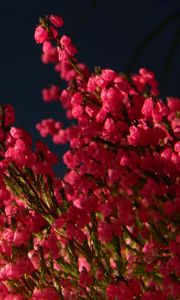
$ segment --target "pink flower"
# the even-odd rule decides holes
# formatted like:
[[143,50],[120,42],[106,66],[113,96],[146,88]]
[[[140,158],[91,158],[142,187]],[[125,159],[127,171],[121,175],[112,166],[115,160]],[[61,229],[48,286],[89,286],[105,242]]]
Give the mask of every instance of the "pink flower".
[[62,27],[64,23],[63,19],[59,16],[55,15],[51,14],[53,15],[50,15],[49,19],[52,24],[57,27]]
[[79,267],[79,271],[80,273],[83,269],[84,268],[89,272],[91,268],[91,267],[86,258],[87,257],[81,257],[83,256],[79,257],[78,262]]
[[65,35],[63,35],[60,40],[60,43],[63,49],[65,49],[67,54],[70,56],[74,56],[77,52],[77,51],[76,47],[72,44],[71,38]]
[[146,117],[144,118],[148,118],[152,117],[153,109],[153,100],[151,98],[147,98],[144,102],[142,109],[142,114]]
[[[13,108],[10,104],[6,104],[5,107],[5,126],[7,126],[12,125],[15,121],[15,113]],[[0,121],[1,119],[1,114],[0,116]]]
[[36,28],[34,36],[36,43],[41,43],[45,42],[48,38],[48,34],[47,30],[42,26],[40,25]]
[[42,90],[42,96],[44,101],[46,102],[57,101],[59,100],[60,92],[60,88],[58,86],[54,85],[53,84],[50,88],[46,88]]
[[118,75],[116,72],[110,69],[104,69],[102,72],[101,77],[105,80],[110,82],[114,80]]

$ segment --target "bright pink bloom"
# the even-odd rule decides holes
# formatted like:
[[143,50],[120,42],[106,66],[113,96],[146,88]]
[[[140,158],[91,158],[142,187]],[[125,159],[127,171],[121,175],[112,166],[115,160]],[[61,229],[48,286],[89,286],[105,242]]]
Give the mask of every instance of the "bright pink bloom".
[[43,26],[39,25],[36,29],[34,35],[34,36],[36,43],[41,43],[45,42],[48,38],[48,33],[47,31]]
[[46,88],[42,90],[42,95],[43,99],[45,102],[58,101],[60,96],[60,88],[58,86],[54,85],[53,84],[50,88]]
[[81,256],[80,258],[79,256],[78,263],[79,267],[79,271],[80,273],[83,269],[84,268],[89,272],[91,268],[91,267],[86,258]]
[[51,14],[53,15],[50,15],[49,19],[52,24],[57,27],[62,27],[64,23],[63,19],[59,16],[55,15]]

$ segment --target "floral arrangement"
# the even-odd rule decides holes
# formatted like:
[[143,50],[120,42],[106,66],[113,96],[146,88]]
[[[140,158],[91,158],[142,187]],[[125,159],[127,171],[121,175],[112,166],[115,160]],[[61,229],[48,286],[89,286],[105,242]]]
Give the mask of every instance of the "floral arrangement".
[[54,85],[43,90],[43,98],[45,102],[56,101],[61,103],[66,112],[67,118],[75,120],[69,128],[63,128],[62,122],[47,118],[36,125],[42,137],[50,135],[55,144],[69,143],[70,147],[63,158],[68,170],[63,179],[56,176],[52,166],[57,163],[57,158],[44,143],[38,142],[33,147],[30,135],[23,129],[14,126],[15,114],[11,105],[0,105],[0,299],[11,300],[41,299],[45,300],[74,299],[141,300],[174,300],[180,297],[179,277],[180,273],[180,233],[178,232],[180,204],[180,187],[179,183],[180,159],[180,102],[178,98],[168,97],[166,103],[159,97],[158,84],[153,73],[143,68],[136,75],[130,74],[118,73],[110,69],[103,69],[99,67],[91,74],[86,66],[75,58],[77,51],[69,36],[59,34],[58,30],[64,23],[61,17],[52,14],[41,19],[35,31],[35,39],[38,44],[42,44],[42,63],[52,63],[62,79],[67,81],[67,88],[61,90],[59,86]]

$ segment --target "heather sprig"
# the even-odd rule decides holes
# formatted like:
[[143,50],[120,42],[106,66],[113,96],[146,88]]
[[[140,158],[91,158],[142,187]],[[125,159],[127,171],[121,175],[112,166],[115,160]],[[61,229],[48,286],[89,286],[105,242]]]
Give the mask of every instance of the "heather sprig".
[[15,120],[14,109],[9,105],[0,105],[0,269],[0,299],[11,300],[41,299],[48,300],[64,299],[151,300],[176,300],[180,295],[179,283],[180,269],[179,251],[180,247],[179,218],[179,203],[180,195],[179,180],[180,158],[180,130],[180,102],[178,98],[168,97],[166,104],[160,97],[154,73],[144,68],[140,69],[138,74],[119,73],[108,68],[96,67],[92,75],[85,65],[79,62],[75,56],[77,51],[70,37],[63,35],[58,30],[64,23],[61,17],[52,15],[41,18],[35,32],[35,39],[38,44],[42,44],[42,63],[54,63],[55,70],[67,84],[67,88],[52,85],[42,91],[44,102],[56,101],[60,103],[66,111],[66,116],[76,121],[66,129],[60,120],[46,119],[36,125],[42,137],[50,135],[55,144],[69,143],[69,149],[62,158],[67,167],[67,171],[63,178],[56,177],[52,166],[57,163],[57,158],[43,142],[37,142],[34,148],[30,136],[25,130],[13,126]]

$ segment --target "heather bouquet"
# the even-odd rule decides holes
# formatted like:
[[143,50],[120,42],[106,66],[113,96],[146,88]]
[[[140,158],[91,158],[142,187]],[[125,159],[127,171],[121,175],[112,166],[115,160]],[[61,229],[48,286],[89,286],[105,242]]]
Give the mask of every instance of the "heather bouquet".
[[52,168],[57,162],[57,158],[43,142],[39,141],[34,145],[30,136],[25,130],[14,126],[15,114],[11,105],[0,105],[0,299],[4,300],[58,300],[62,299],[73,300],[80,299],[135,300],[174,300],[180,297],[179,277],[180,273],[180,233],[178,232],[180,204],[180,187],[179,183],[180,165],[180,102],[178,98],[168,97],[166,102],[161,99],[154,73],[141,67],[138,74],[118,73],[110,69],[95,68],[92,75],[85,64],[79,62],[76,57],[77,50],[69,36],[61,34],[62,18],[54,14],[41,19],[35,31],[35,39],[38,44],[42,44],[42,60],[45,64],[52,63],[56,72],[67,82],[67,87],[63,89],[59,86],[53,85],[43,90],[43,101],[48,102],[55,101],[61,104],[66,111],[67,118],[72,120],[72,125],[65,129],[60,120],[44,119],[36,126],[43,138],[50,135],[55,144],[69,144],[69,149],[64,155],[63,159],[68,169],[63,179],[57,176]]

